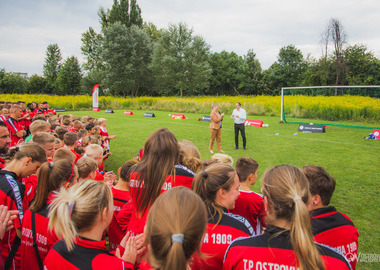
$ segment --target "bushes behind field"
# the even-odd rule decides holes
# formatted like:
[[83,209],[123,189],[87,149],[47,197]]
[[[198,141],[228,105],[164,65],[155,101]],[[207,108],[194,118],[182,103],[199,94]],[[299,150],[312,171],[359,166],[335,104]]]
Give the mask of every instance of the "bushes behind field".
[[[219,103],[219,110],[225,112],[231,112],[235,107],[235,102],[240,102],[249,115],[262,115],[279,116],[281,108],[280,100],[281,96],[221,96],[215,97],[209,96],[180,98],[178,97],[148,97],[126,98],[103,96],[99,98],[100,109],[118,109],[151,110],[161,110],[177,112],[185,112],[209,114],[211,110],[211,103]],[[285,115],[293,117],[343,121],[354,121],[371,123],[380,121],[380,100],[375,98],[356,96],[310,96],[297,95],[293,96],[285,96]],[[11,101],[15,101],[22,100],[26,102],[39,101],[48,101],[51,108],[63,108],[67,110],[87,110],[92,108],[92,98],[89,96],[60,96],[38,95],[0,95],[0,100]]]

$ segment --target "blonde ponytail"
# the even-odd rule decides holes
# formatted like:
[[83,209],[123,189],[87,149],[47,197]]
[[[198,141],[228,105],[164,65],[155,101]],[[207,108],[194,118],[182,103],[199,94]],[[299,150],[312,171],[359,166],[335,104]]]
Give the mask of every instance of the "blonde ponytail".
[[55,199],[50,206],[49,217],[49,228],[54,230],[58,237],[63,237],[69,251],[73,249],[76,236],[80,233],[91,229],[94,224],[97,217],[105,208],[109,208],[112,201],[112,197],[111,190],[105,182],[100,182],[91,180],[87,180],[78,183],[66,190],[62,188]]
[[184,187],[175,187],[159,196],[150,210],[148,215],[146,229],[146,242],[151,246],[150,253],[149,262],[153,267],[163,270],[177,269],[178,270],[186,270],[187,262],[195,251],[199,251],[201,240],[207,224],[206,209],[204,204],[200,197],[189,189]]
[[290,228],[290,239],[297,258],[299,262],[299,266],[301,270],[316,270],[325,269],[323,262],[315,244],[313,238],[309,213],[306,205],[310,198],[308,182],[301,170],[294,166],[288,165],[281,165],[267,170],[264,174],[262,182],[262,187],[263,195],[267,197],[268,203],[272,206],[274,213],[273,219],[283,219],[289,222]]

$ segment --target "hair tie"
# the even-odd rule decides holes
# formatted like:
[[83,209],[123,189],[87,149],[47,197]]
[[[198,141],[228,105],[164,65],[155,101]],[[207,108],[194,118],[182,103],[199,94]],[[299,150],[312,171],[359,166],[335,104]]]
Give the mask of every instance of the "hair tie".
[[204,170],[202,170],[202,174],[206,179],[208,175],[206,171]]
[[49,167],[52,169],[54,165],[54,162],[49,162]]
[[69,177],[65,183],[69,182],[71,179],[73,175],[74,171],[74,163],[69,162],[72,164],[72,171]]
[[70,218],[71,217],[73,209],[75,202],[70,202],[72,203],[69,203],[68,208]]
[[302,198],[298,195],[296,195],[293,199],[294,203],[295,202],[298,200],[302,200]]
[[15,149],[16,152],[18,152],[20,148],[18,147],[20,146],[16,146]]
[[184,239],[184,234],[172,234],[171,239],[172,239],[172,243],[177,242],[182,244]]

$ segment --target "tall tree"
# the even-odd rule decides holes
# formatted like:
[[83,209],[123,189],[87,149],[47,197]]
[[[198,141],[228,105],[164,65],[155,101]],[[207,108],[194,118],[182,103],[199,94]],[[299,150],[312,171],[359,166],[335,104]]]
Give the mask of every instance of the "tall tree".
[[128,27],[133,26],[131,25],[136,25],[140,27],[142,26],[143,22],[141,15],[141,10],[139,6],[135,0],[131,0],[129,3],[129,0],[115,0],[111,8],[106,10],[103,7],[99,9],[98,14],[99,15],[102,27],[103,28],[107,27],[117,22],[118,22]]
[[180,23],[177,25],[171,24],[168,29],[163,31],[155,49],[153,57],[152,66],[159,92],[164,95],[173,94],[177,91],[182,98],[184,90],[189,94],[194,94],[203,89],[208,87],[211,70],[208,60],[209,50],[209,46],[201,36],[193,36],[193,31],[184,24]]
[[27,89],[28,93],[34,94],[38,93],[42,94],[47,92],[47,84],[46,79],[42,77],[37,75],[38,74],[34,74],[29,78],[29,82],[28,87]]
[[43,73],[45,78],[47,82],[51,88],[54,87],[57,79],[59,70],[61,66],[61,62],[62,58],[60,50],[58,44],[49,44],[46,50],[45,63],[43,67]]
[[[344,84],[344,72],[345,66],[343,54],[343,46],[346,42],[346,35],[343,26],[338,19],[334,18],[331,18],[329,24],[329,34],[334,46],[334,51],[336,62],[336,78],[335,85]],[[337,87],[335,90],[335,95],[337,95]]]
[[267,70],[264,75],[267,87],[273,91],[272,94],[278,94],[282,86],[283,87],[287,87],[300,85],[302,81],[304,74],[306,70],[306,64],[303,57],[302,52],[293,45],[288,45],[288,46],[281,48],[278,56],[278,60]]
[[140,89],[148,86],[150,81],[149,78],[151,77],[149,69],[149,65],[151,61],[152,45],[151,41],[147,33],[142,29],[136,26],[132,26],[128,28],[124,25],[120,23],[116,23],[104,29],[104,39],[102,56],[105,63],[105,83],[114,95],[120,95],[125,96],[129,95],[134,96],[138,95]]
[[78,59],[74,56],[72,56],[67,58],[59,71],[57,82],[57,90],[55,94],[62,95],[74,95],[79,93],[81,89],[81,85],[82,73]]
[[100,34],[96,33],[94,29],[91,26],[87,31],[82,34],[82,38],[81,39],[82,43],[81,50],[87,61],[86,62],[83,66],[84,69],[89,71],[101,69],[103,68],[103,65],[101,56],[103,36]]
[[262,77],[262,70],[261,65],[259,61],[256,57],[256,55],[252,49],[250,49],[247,53],[244,58],[248,75],[249,80],[246,87],[250,91],[245,93],[249,94],[259,94],[262,90],[263,86]]

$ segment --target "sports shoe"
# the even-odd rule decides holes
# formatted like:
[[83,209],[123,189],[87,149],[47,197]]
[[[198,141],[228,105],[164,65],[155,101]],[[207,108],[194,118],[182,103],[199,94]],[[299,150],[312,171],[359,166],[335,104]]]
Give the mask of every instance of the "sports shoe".
[[214,153],[213,150],[210,150],[210,153],[213,154]]
[[234,149],[236,150],[239,149],[237,145]]
[[221,153],[225,153],[226,152],[222,150],[218,151]]
[[243,150],[247,150],[247,148],[245,147],[243,147]]

